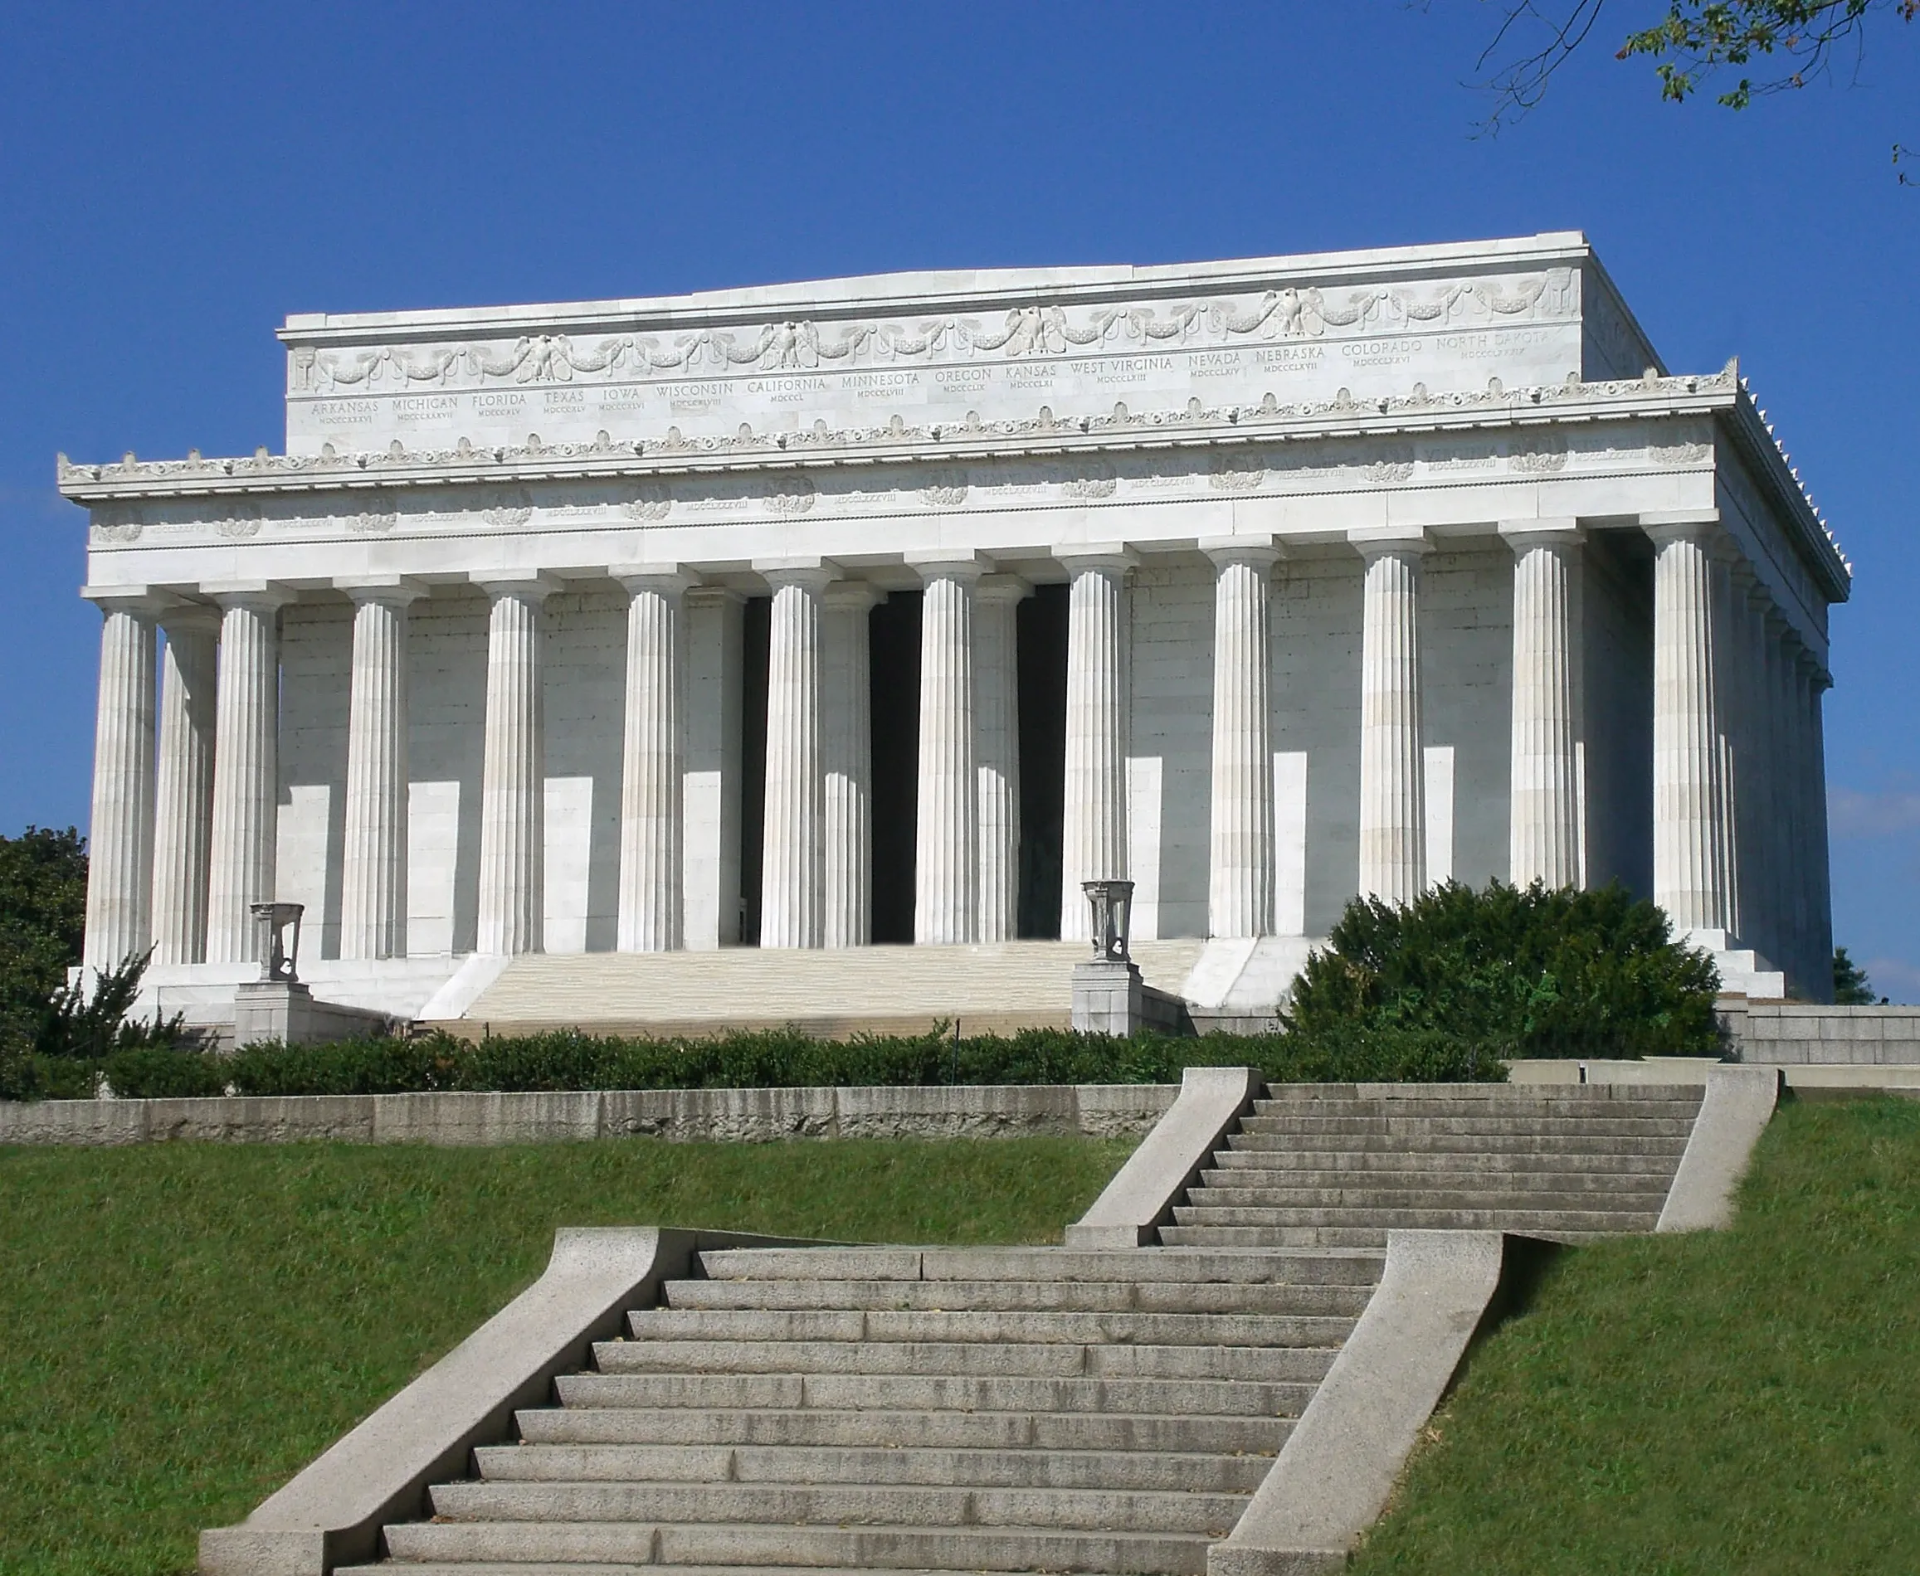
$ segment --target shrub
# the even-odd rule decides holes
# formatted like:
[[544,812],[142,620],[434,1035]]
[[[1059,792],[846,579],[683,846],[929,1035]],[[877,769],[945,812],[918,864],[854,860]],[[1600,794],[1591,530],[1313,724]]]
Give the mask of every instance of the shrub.
[[1512,886],[1495,880],[1483,892],[1449,881],[1402,908],[1363,898],[1351,901],[1324,948],[1314,952],[1296,985],[1286,1020],[1297,1044],[1341,1046],[1353,1032],[1440,1034],[1495,1060],[1524,1057],[1638,1058],[1648,1055],[1718,1056],[1721,1048],[1712,1008],[1719,980],[1711,959],[1674,941],[1664,912],[1650,902],[1636,901],[1618,885],[1595,891]]
[[223,1095],[228,1081],[224,1062],[217,1055],[197,1050],[148,1045],[119,1051],[105,1059],[104,1070],[107,1081],[116,1096],[128,1098],[181,1098]]

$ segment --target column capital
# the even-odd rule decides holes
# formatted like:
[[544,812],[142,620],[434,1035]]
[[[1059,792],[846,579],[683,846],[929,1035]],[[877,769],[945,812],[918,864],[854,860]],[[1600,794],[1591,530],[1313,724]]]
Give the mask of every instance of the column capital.
[[1268,572],[1286,556],[1286,551],[1275,537],[1260,535],[1201,538],[1197,544],[1200,551],[1209,558],[1217,570],[1236,565],[1245,565]]
[[1352,527],[1346,534],[1348,541],[1368,565],[1381,558],[1390,556],[1420,558],[1433,548],[1431,536],[1422,528],[1395,526]]
[[828,560],[816,557],[755,559],[752,564],[753,570],[762,576],[776,592],[789,587],[795,587],[818,594],[842,575],[839,567]]
[[992,563],[983,552],[947,549],[909,550],[902,556],[905,564],[919,575],[923,583],[934,579],[977,580],[992,568]]
[[651,564],[610,565],[607,574],[631,596],[647,591],[670,597],[682,596],[701,585],[699,576],[677,565]]
[[484,591],[492,602],[510,599],[539,603],[559,589],[562,583],[556,575],[542,571],[499,570],[469,573],[468,580]]
[[1089,571],[1106,571],[1124,574],[1140,565],[1140,556],[1135,549],[1117,542],[1103,543],[1064,544],[1052,548],[1052,557],[1072,574]]
[[1033,588],[1030,582],[1018,575],[1002,572],[993,572],[982,576],[976,587],[975,595],[982,603],[1017,603],[1032,594]]
[[333,587],[347,595],[357,607],[371,603],[393,606],[404,606],[429,594],[425,583],[410,577],[395,575],[334,577]]
[[824,607],[829,611],[848,613],[864,612],[882,600],[884,594],[869,581],[850,579],[836,579],[827,585],[822,594]]
[[1535,548],[1561,549],[1579,546],[1585,539],[1585,531],[1576,517],[1499,522],[1497,533],[1518,556]]
[[157,617],[180,600],[172,594],[159,588],[146,585],[124,586],[86,586],[81,589],[81,596],[95,604],[104,614],[118,612],[152,618]]
[[199,588],[201,594],[211,599],[223,612],[244,609],[264,614],[273,612],[298,600],[299,592],[292,587],[281,583],[265,581],[233,581],[202,584]]
[[1720,534],[1720,515],[1717,509],[1645,513],[1639,516],[1639,524],[1644,533],[1659,547],[1675,542],[1690,542],[1709,546]]

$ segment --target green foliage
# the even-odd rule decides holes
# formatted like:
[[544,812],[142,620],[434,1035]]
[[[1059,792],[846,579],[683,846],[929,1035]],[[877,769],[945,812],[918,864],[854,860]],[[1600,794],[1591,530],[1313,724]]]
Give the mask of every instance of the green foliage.
[[28,1099],[90,1096],[94,1073],[104,1073],[115,1093],[133,1098],[233,1093],[254,1096],[381,1094],[440,1090],[477,1091],[1114,1083],[1178,1083],[1187,1065],[1249,1065],[1286,1082],[1461,1081],[1503,1079],[1505,1066],[1479,1046],[1426,1026],[1340,1024],[1310,1036],[1113,1037],[1052,1029],[954,1039],[941,1025],[922,1036],[860,1036],[844,1041],[816,1039],[795,1030],[742,1032],[697,1040],[602,1037],[570,1031],[468,1042],[440,1032],[416,1039],[353,1040],[314,1046],[251,1044],[228,1056],[165,1046],[123,1047],[97,1063],[50,1057],[26,1058],[25,1073],[8,1080],[0,1066],[0,1098]]
[[997,1243],[1050,1241],[1092,1201],[1132,1147],[1129,1142],[1044,1138],[940,1142],[809,1141],[775,1144],[670,1144],[648,1139],[468,1149],[417,1146],[156,1144],[117,1148],[0,1148],[0,1479],[0,1570],[11,1576],[151,1576],[192,1570],[197,1529],[232,1523],[532,1280],[547,1259],[556,1225],[673,1224],[854,1241]]
[[1661,1576],[1665,1573],[1801,1576],[1811,1572],[1907,1576],[1920,1566],[1920,1388],[1900,1377],[1920,1369],[1920,1102],[1786,1102],[1761,1140],[1730,1231],[1608,1240],[1564,1252],[1525,1309],[1476,1350],[1454,1395],[1431,1422],[1385,1517],[1354,1560],[1352,1576]]
[[1443,1036],[1494,1060],[1528,1057],[1635,1058],[1647,1055],[1718,1056],[1720,1046],[1712,1009],[1718,981],[1712,960],[1673,941],[1664,911],[1613,886],[1595,892],[1493,883],[1481,892],[1452,881],[1430,890],[1404,909],[1366,898],[1351,901],[1324,948],[1313,952],[1293,994],[1288,1021],[1293,1041],[1304,1047],[1333,1036],[1416,1034]]
[[1833,1002],[1838,1005],[1884,1005],[1888,1000],[1883,996],[1876,996],[1866,971],[1851,960],[1845,947],[1835,947],[1833,962]]
[[10,1048],[17,1053],[33,1041],[54,994],[64,985],[66,968],[79,961],[84,930],[87,869],[84,841],[75,829],[57,830],[29,826],[19,838],[0,837],[0,1057]]
[[1801,87],[1829,65],[1834,49],[1859,35],[1870,13],[1887,10],[1909,23],[1920,10],[1920,0],[1671,0],[1666,16],[1653,26],[1630,32],[1617,58],[1645,57],[1656,60],[1662,98],[1679,103],[1694,93],[1705,78],[1726,67],[1742,68],[1763,57],[1781,62],[1778,74],[1757,82],[1745,75],[1716,101],[1735,110],[1748,108],[1755,96]]

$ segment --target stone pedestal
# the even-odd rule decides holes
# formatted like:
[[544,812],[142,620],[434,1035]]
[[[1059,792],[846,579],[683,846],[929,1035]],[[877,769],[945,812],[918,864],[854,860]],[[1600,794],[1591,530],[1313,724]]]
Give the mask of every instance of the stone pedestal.
[[235,990],[234,1047],[275,1040],[289,1045],[316,1044],[345,1039],[371,1038],[386,1033],[392,1021],[383,1013],[315,1000],[308,986],[295,980],[264,980],[240,984]]
[[1072,1026],[1075,1031],[1130,1036],[1145,1026],[1145,986],[1139,967],[1125,959],[1094,959],[1075,964],[1072,979]]

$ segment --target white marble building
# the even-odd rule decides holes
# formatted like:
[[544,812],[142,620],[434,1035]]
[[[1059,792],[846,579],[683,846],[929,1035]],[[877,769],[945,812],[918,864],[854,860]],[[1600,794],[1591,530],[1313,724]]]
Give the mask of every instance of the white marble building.
[[900,275],[577,305],[288,318],[287,453],[59,466],[62,492],[91,512],[86,591],[104,614],[87,952],[95,964],[155,946],[155,978],[215,998],[253,972],[247,903],[273,896],[307,905],[306,978],[337,999],[414,1012],[469,954],[993,941],[1083,928],[1082,879],[1132,878],[1136,937],[1314,937],[1358,890],[1402,900],[1441,877],[1627,884],[1743,972],[1776,968],[1806,997],[1828,989],[1830,940],[1821,730],[1830,605],[1847,597],[1849,573],[1737,372],[1668,373],[1580,234],[1513,240],[1187,266]]

